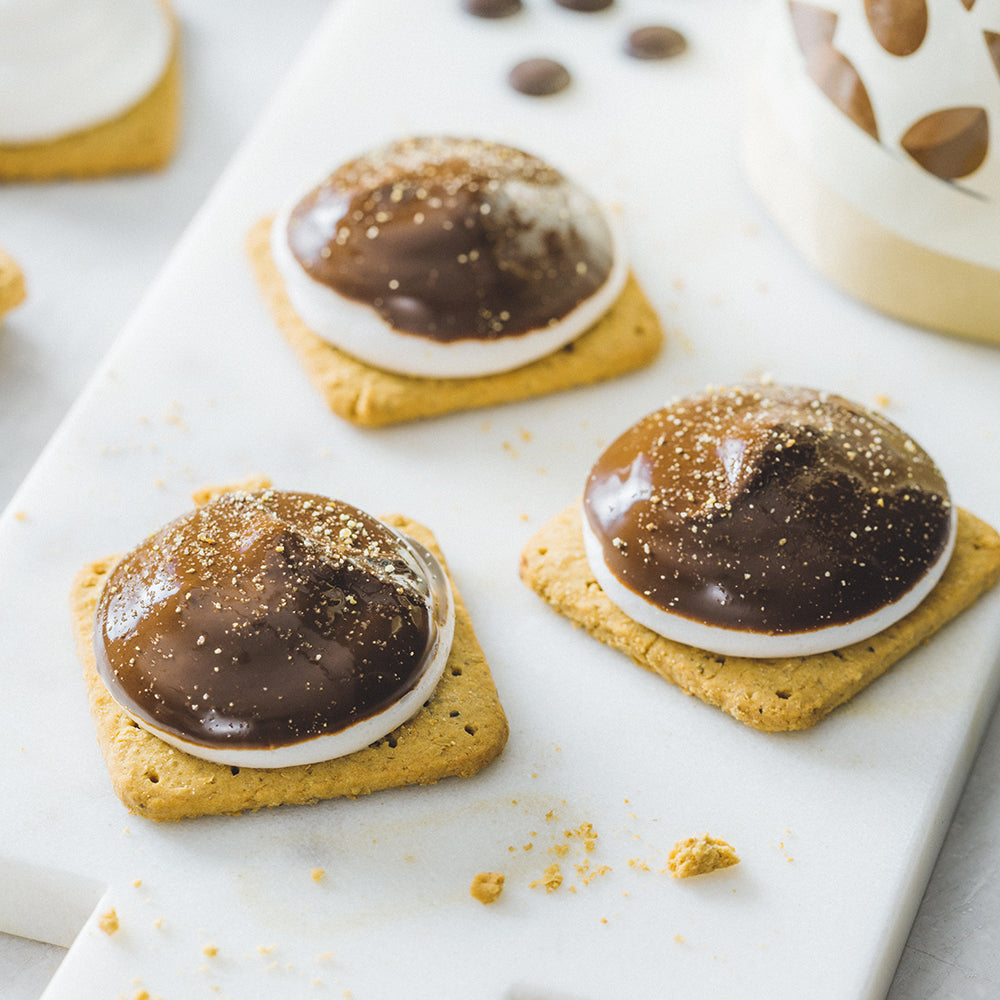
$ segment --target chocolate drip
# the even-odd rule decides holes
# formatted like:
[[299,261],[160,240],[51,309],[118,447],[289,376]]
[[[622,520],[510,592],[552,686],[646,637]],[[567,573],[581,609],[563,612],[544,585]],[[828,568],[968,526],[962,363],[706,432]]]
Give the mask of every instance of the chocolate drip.
[[520,150],[487,142],[441,138],[418,138],[400,142],[344,165],[295,206],[287,229],[291,251],[309,275],[345,297],[370,305],[394,329],[442,342],[470,339],[492,340],[544,328],[564,317],[605,283],[612,265],[611,235],[596,206],[552,167]]
[[951,516],[946,484],[930,458],[893,424],[840,397],[781,387],[736,387],[683,400],[643,419],[611,445],[594,466],[586,485],[584,510],[590,527],[601,544],[607,567],[620,582],[656,606],[712,626],[769,634],[799,632],[852,621],[897,600],[917,583],[947,546]]
[[419,681],[436,632],[422,572],[403,541],[382,523],[346,504],[305,494],[266,491],[227,494],[169,524],[120,561],[103,590],[96,615],[95,648],[98,670],[116,699],[137,718],[199,745],[244,749],[283,746],[341,730],[388,707]]

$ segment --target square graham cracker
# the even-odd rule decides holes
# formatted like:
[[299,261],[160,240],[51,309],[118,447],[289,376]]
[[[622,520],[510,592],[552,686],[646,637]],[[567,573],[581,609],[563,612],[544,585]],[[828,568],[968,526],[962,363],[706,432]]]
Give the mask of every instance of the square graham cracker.
[[967,511],[958,510],[958,529],[955,551],[940,582],[916,609],[900,621],[867,640],[821,654],[795,657],[758,659],[720,655],[663,638],[626,615],[610,601],[591,573],[583,547],[580,504],[576,502],[543,526],[522,551],[520,572],[523,581],[559,612],[599,640],[629,655],[635,662],[753,728],[773,732],[810,728],[889,669],[893,664],[968,607],[1000,579],[1000,534]]
[[664,339],[661,324],[634,275],[630,275],[618,300],[601,319],[567,346],[515,370],[485,376],[443,379],[405,376],[373,367],[343,352],[310,330],[295,312],[270,252],[271,218],[258,221],[247,237],[247,252],[265,303],[305,371],[332,411],[345,420],[365,427],[383,426],[525,399],[614,378],[649,364],[658,355]]
[[40,181],[63,178],[85,179],[117,174],[159,169],[167,164],[175,152],[179,132],[182,74],[179,47],[179,27],[170,7],[163,3],[171,19],[174,37],[172,52],[165,70],[153,88],[134,105],[109,120],[48,140],[19,143],[0,143],[0,181]]
[[8,311],[12,309],[23,301],[26,295],[24,276],[17,262],[2,250],[0,250],[0,319]]
[[[414,717],[372,745],[344,757],[315,764],[269,769],[225,766],[200,759],[174,748],[137,725],[115,702],[97,672],[93,647],[94,614],[101,590],[117,559],[94,562],[81,570],[72,586],[71,603],[75,639],[97,737],[116,794],[133,813],[159,821],[244,812],[286,804],[303,804],[339,797],[354,797],[389,788],[433,783],[445,777],[471,777],[501,753],[508,736],[508,724],[489,668],[460,595],[453,585],[456,615],[455,634],[449,659],[434,694]],[[426,545],[444,563],[433,535],[426,528],[397,514],[382,520]]]

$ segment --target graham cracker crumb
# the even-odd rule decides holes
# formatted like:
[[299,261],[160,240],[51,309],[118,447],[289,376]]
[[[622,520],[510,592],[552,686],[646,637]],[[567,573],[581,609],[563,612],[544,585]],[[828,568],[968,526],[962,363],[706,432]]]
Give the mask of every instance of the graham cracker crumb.
[[698,837],[690,837],[677,843],[668,855],[668,869],[674,878],[684,878],[696,876],[735,865],[740,860],[732,846],[723,840],[703,834]]
[[475,875],[470,886],[470,895],[486,906],[496,901],[504,888],[505,877],[503,873],[493,872],[480,872]]
[[272,482],[268,477],[261,475],[252,475],[241,481],[219,486],[211,486],[200,488],[191,494],[192,500],[197,507],[202,507],[224,493],[240,491],[253,492],[271,488]]
[[316,882],[322,881],[325,876],[325,869],[317,867],[311,870],[311,879]]
[[544,869],[542,878],[531,882],[530,888],[544,887],[546,892],[550,893],[559,888],[563,881],[563,877],[558,863],[553,863]]
[[599,865],[592,868],[589,861],[585,861],[574,866],[577,872],[581,876],[581,880],[584,885],[589,885],[595,878],[610,873],[613,869],[608,865]]
[[218,947],[213,944],[207,944],[202,948],[202,953],[208,957],[215,957],[218,953]]
[[120,928],[119,920],[114,908],[111,908],[99,918],[99,926],[102,931],[110,936],[117,932]]

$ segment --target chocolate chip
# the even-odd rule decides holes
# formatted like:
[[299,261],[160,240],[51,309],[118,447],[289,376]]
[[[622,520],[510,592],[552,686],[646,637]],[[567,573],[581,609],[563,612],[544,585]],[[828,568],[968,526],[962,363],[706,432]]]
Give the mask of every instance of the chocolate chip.
[[465,12],[477,17],[489,19],[499,19],[513,15],[521,11],[523,6],[522,0],[463,0],[462,5]]
[[566,88],[572,80],[568,69],[557,61],[546,58],[532,58],[520,62],[511,69],[508,75],[508,81],[515,90],[530,96],[548,96],[559,92]]
[[625,50],[628,55],[634,58],[644,60],[655,60],[672,58],[682,53],[688,47],[685,37],[675,29],[660,25],[648,25],[633,30],[626,39]]
[[612,6],[614,0],[555,0],[558,5],[573,11],[589,13],[601,11],[606,9]]

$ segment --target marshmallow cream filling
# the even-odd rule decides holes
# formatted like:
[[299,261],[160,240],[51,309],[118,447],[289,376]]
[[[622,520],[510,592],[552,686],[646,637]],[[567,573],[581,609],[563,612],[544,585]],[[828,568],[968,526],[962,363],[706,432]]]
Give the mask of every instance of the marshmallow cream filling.
[[[595,291],[562,317],[526,332],[487,339],[467,337],[446,342],[395,328],[368,304],[348,298],[309,275],[290,250],[288,235],[289,221],[296,203],[289,204],[276,217],[271,228],[271,253],[292,306],[309,329],[328,342],[365,363],[384,370],[419,377],[459,378],[485,376],[518,368],[554,352],[577,338],[608,312],[623,290],[628,271],[620,220],[573,187],[567,194],[568,205],[579,209],[572,222],[584,231],[588,214],[602,220],[610,235],[612,251],[611,268],[605,280]],[[519,218],[550,226],[558,223],[544,197],[535,193],[530,187],[507,183],[512,196],[518,196]],[[545,253],[538,245],[537,254]]]
[[954,548],[956,513],[951,511],[951,527],[946,547],[918,583],[898,600],[851,622],[794,633],[772,634],[712,626],[666,610],[650,602],[620,582],[606,566],[601,545],[586,520],[582,517],[584,546],[590,569],[609,600],[633,620],[668,639],[722,655],[761,658],[804,656],[830,651],[867,639],[894,624],[915,609],[940,581]]
[[0,143],[20,144],[47,141],[110,120],[138,102],[156,85],[167,65],[173,43],[173,25],[159,0],[0,0]]

